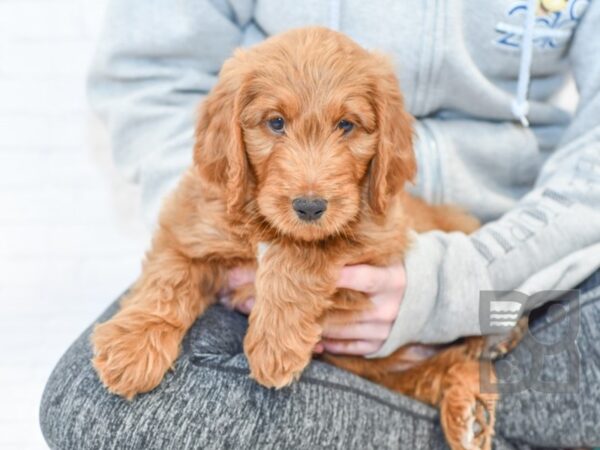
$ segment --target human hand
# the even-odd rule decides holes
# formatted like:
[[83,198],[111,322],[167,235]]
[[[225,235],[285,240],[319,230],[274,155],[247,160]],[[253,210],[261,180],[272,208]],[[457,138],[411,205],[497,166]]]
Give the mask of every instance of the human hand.
[[[403,298],[406,285],[406,273],[402,264],[385,267],[378,267],[366,265],[347,266],[342,269],[336,285],[340,288],[346,288],[368,293],[375,307],[358,315],[354,322],[342,325],[328,325],[324,328],[321,341],[314,348],[315,353],[326,351],[333,354],[366,355],[377,351],[388,338],[398,313]],[[221,292],[221,302],[229,306],[229,297],[234,289],[255,281],[255,271],[238,267],[229,272],[227,287]],[[405,347],[402,357],[403,363],[398,369],[405,370],[434,355],[439,350],[434,346],[417,344]],[[244,314],[249,314],[254,304],[254,298],[250,297],[243,302],[231,307]]]
[[[402,263],[386,267],[378,267],[366,265],[347,266],[343,268],[337,283],[337,287],[351,289],[368,294],[375,307],[358,315],[352,323],[341,325],[329,325],[324,328],[322,335],[322,340],[315,348],[316,353],[324,351],[335,354],[345,354],[362,356],[378,351],[388,338],[399,311],[406,287],[406,273]],[[394,370],[406,370],[435,355],[442,347],[430,345],[413,344],[404,346],[400,360]]]
[[406,276],[403,264],[397,264],[392,266],[380,267],[365,265],[347,266],[342,268],[336,287],[355,290],[368,294],[373,304],[373,308],[362,312],[355,316],[353,322],[344,324],[327,324],[322,333],[322,342],[317,346],[316,351],[325,351],[336,354],[365,355],[377,351],[388,338],[400,307],[406,284]]

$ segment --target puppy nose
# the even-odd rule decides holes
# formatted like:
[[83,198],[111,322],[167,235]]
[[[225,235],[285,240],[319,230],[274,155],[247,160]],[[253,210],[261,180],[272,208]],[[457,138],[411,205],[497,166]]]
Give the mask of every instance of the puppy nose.
[[306,221],[312,221],[316,220],[321,217],[327,208],[327,201],[323,199],[319,198],[313,198],[301,197],[293,200],[292,203],[293,208],[300,219]]

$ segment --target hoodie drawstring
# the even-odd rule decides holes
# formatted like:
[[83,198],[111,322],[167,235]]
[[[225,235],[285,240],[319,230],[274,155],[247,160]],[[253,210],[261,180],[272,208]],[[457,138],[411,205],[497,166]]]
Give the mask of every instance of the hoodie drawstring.
[[526,13],[525,24],[521,44],[521,55],[518,79],[516,96],[511,105],[511,109],[513,114],[521,123],[525,127],[529,126],[527,115],[529,111],[528,93],[531,73],[531,66],[533,50],[533,41],[534,29],[537,5],[537,0],[528,0],[528,5]]
[[[527,0],[527,6],[524,30],[521,43],[521,55],[516,95],[511,104],[511,110],[516,119],[519,120],[524,127],[529,127],[529,122],[527,116],[529,112],[528,92],[530,82],[535,20],[538,0]],[[340,26],[340,20],[341,0],[330,0],[329,21],[330,28],[339,32]]]

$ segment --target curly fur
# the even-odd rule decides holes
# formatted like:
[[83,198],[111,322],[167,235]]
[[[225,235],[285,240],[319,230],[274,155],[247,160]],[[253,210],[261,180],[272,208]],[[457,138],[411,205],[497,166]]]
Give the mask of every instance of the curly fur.
[[[259,241],[271,243],[257,270],[256,299],[244,344],[253,378],[263,386],[281,388],[298,378],[311,359],[313,346],[319,341],[324,320],[343,322],[372,304],[364,294],[334,287],[341,266],[361,263],[385,265],[400,261],[409,246],[408,231],[437,229],[470,232],[478,226],[476,219],[450,207],[432,207],[402,191],[405,183],[415,177],[416,165],[412,145],[412,119],[405,109],[391,63],[384,57],[365,50],[341,34],[318,27],[289,31],[248,50],[239,50],[224,65],[217,85],[203,103],[196,133],[194,162],[166,203],[140,278],[115,317],[96,327],[92,338],[95,354],[93,363],[103,383],[112,392],[130,399],[157,386],[177,358],[182,337],[200,314],[214,302],[230,268],[238,266],[256,267],[256,252]],[[474,337],[452,346],[413,369],[401,373],[396,369],[403,359],[403,349],[380,360],[324,355],[325,360],[442,409],[442,422],[449,442],[453,448],[478,445],[489,448],[493,427],[494,395],[483,396],[493,426],[485,428],[478,440],[464,441],[482,395],[479,391],[479,359],[483,346],[483,340]],[[290,203],[295,197],[317,195],[328,201],[327,212],[316,222],[303,222],[296,217]],[[285,134],[279,136],[268,128],[267,121],[279,115],[286,120]],[[347,135],[336,126],[342,118],[356,125]]]

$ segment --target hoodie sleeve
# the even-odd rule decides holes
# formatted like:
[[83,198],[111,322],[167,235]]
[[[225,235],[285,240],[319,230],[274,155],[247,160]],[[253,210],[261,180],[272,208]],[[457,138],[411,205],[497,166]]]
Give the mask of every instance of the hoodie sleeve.
[[[461,336],[481,334],[479,319],[479,295],[484,290],[517,290],[529,294],[544,290],[570,289],[600,266],[600,57],[600,28],[600,3],[593,2],[579,26],[570,51],[570,62],[580,96],[578,108],[558,147],[542,166],[533,189],[496,221],[490,222],[473,234],[431,232],[418,235],[406,258],[407,288],[399,313],[387,342],[372,357],[386,356],[402,345],[412,342],[436,343],[449,342]],[[492,130],[485,127],[502,127],[514,125],[469,123],[456,130],[472,142],[485,146],[485,139],[493,139]],[[453,141],[447,139],[443,142],[445,154],[452,152]],[[485,185],[486,175],[484,170],[472,175]],[[502,157],[499,153],[497,167],[488,170],[501,170]],[[525,305],[525,310],[537,305]]]
[[109,128],[113,158],[118,169],[130,180],[141,186],[143,208],[146,221],[151,226],[156,220],[162,196],[172,188],[179,176],[191,161],[194,123],[199,102],[214,84],[223,62],[241,42],[243,29],[253,16],[253,0],[111,0],[88,83],[88,92],[92,106]]

